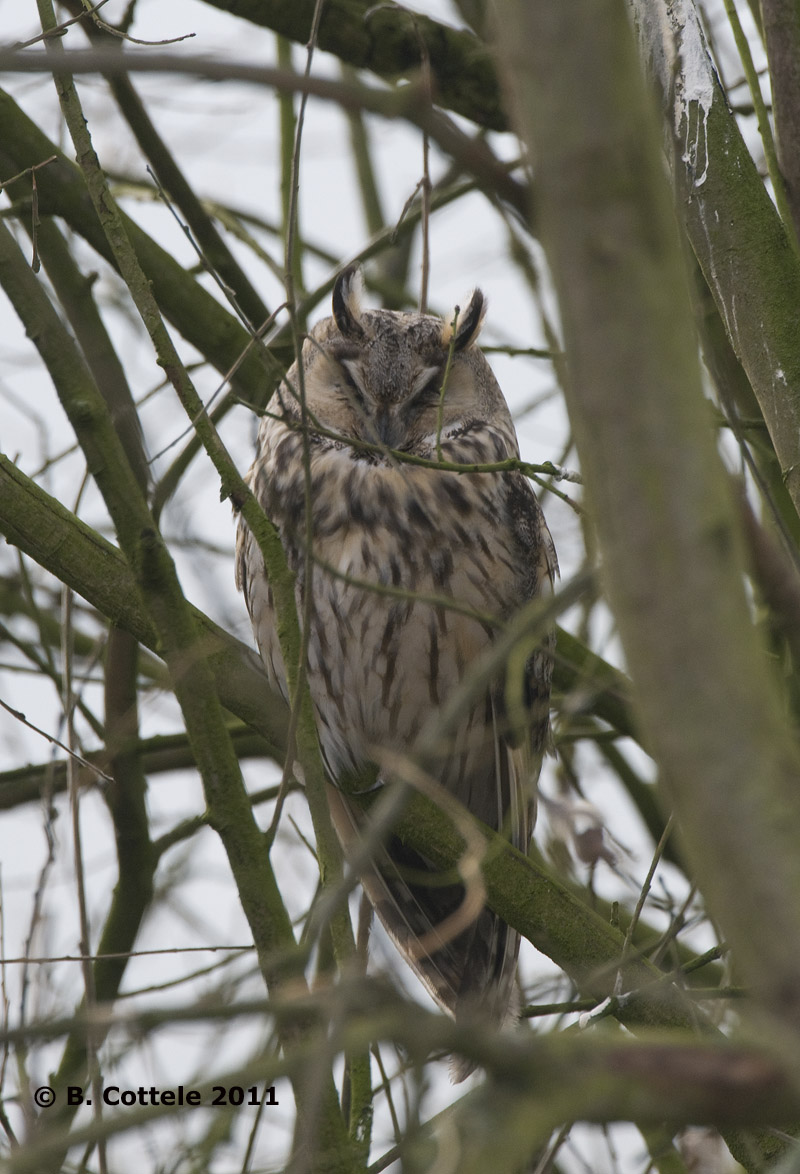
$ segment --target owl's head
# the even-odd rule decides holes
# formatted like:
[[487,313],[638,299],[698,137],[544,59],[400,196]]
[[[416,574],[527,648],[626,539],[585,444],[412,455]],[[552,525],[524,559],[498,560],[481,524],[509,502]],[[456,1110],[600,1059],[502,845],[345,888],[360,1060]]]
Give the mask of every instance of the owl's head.
[[309,334],[303,353],[306,402],[313,416],[326,427],[343,435],[404,451],[424,451],[436,443],[439,407],[442,399],[441,438],[478,422],[490,421],[513,428],[505,401],[488,364],[475,344],[487,307],[482,291],[475,289],[463,308],[458,308],[448,320],[421,313],[362,309],[360,297],[361,287],[359,271],[351,267],[340,274],[333,289],[332,316],[319,323]]

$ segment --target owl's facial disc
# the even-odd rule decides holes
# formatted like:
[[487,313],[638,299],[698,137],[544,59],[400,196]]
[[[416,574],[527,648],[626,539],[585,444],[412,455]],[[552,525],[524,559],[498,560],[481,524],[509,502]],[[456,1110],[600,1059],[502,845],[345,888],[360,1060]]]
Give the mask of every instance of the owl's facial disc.
[[399,399],[386,394],[386,388],[365,365],[354,359],[343,358],[338,361],[343,377],[343,388],[358,423],[360,435],[366,440],[397,449],[404,449],[414,437],[427,430],[421,419],[429,410],[438,408],[443,376],[443,365],[426,365],[408,373],[401,386]]

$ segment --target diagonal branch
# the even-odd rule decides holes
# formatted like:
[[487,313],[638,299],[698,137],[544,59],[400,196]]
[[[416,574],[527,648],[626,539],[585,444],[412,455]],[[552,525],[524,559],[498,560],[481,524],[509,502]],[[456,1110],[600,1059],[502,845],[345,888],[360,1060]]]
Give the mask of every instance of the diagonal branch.
[[693,0],[681,0],[664,8],[657,0],[631,0],[642,56],[649,65],[660,95],[672,149],[670,158],[681,217],[690,242],[722,316],[730,341],[748,376],[768,428],[795,509],[800,510],[800,338],[795,307],[800,303],[800,263],[739,129],[711,61]]
[[[374,5],[371,0],[328,0],[320,24],[317,45],[351,66],[369,70],[389,80],[417,73],[422,65],[422,52],[429,58],[438,99],[443,105],[489,129],[504,130],[507,125],[493,60],[485,44],[470,32],[457,29],[399,5]],[[313,0],[206,0],[213,6],[276,32],[302,46],[308,43],[314,9]]]

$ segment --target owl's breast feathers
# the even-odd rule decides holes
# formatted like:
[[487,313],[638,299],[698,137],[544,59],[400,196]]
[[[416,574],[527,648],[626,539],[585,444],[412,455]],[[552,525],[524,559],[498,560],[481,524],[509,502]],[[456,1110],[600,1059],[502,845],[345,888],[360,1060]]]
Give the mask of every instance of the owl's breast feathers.
[[[517,473],[456,474],[368,456],[359,460],[358,450],[311,435],[310,445],[314,567],[313,572],[314,622],[309,652],[310,684],[321,722],[322,746],[333,777],[365,765],[370,744],[406,751],[435,706],[440,705],[491,641],[494,633],[524,602],[549,587],[554,567],[548,534],[537,502],[525,479]],[[281,535],[302,598],[305,569],[305,482],[300,434],[280,421],[268,418],[262,426],[260,455],[250,474],[252,488]],[[509,455],[507,439],[486,425],[475,425],[457,438],[442,442],[444,460],[476,463],[501,460]],[[271,608],[249,605],[261,649],[285,694]],[[464,718],[462,735],[479,720],[480,705]],[[239,556],[246,564],[260,556],[250,541]],[[451,599],[459,610],[437,603]],[[371,585],[392,592],[378,595]]]

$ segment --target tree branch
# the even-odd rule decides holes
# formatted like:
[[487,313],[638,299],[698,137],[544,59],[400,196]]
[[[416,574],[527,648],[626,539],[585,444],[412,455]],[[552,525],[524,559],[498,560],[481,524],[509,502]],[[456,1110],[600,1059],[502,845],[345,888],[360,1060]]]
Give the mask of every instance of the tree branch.
[[[398,5],[373,5],[370,0],[328,0],[323,11],[318,36],[318,47],[333,54],[349,65],[392,79],[417,73],[421,66],[421,46],[429,56],[438,102],[488,129],[503,130],[507,125],[492,57],[484,43],[468,31],[456,29]],[[304,46],[309,42],[315,0],[207,0],[212,6],[275,32]]]
[[[160,647],[158,634],[140,599],[132,572],[120,551],[29,479],[6,457],[0,453],[0,531],[14,545],[88,601],[107,619],[130,632],[146,647],[157,653]],[[261,661],[251,648],[224,631],[196,609],[192,609],[201,641],[224,705],[265,738],[273,757],[282,762],[285,748],[286,707],[280,698],[269,690]]]
[[795,308],[800,302],[800,263],[739,130],[710,59],[693,0],[682,0],[669,6],[662,20],[649,0],[632,0],[644,60],[649,64],[659,91],[673,149],[671,160],[681,218],[694,251],[723,318],[731,343],[747,374],[762,411],[796,509],[800,512],[800,345]]
[[772,90],[774,115],[779,162],[793,219],[795,231],[800,237],[800,150],[797,145],[800,134],[800,10],[794,0],[760,0]]
[[[751,622],[743,588],[744,560],[727,483],[709,424],[688,310],[686,280],[661,158],[660,134],[644,87],[623,0],[586,0],[568,5],[530,6],[519,0],[501,0],[501,42],[522,130],[536,156],[545,243],[558,289],[571,374],[566,395],[603,554],[605,578],[635,686],[642,728],[668,788],[696,876],[736,953],[742,975],[774,1017],[775,1029],[796,1038],[800,1023],[796,986],[800,965],[800,816],[798,751],[784,724],[776,689]],[[770,288],[784,299],[786,291],[772,268]],[[759,327],[760,348],[765,342],[763,319]]]

